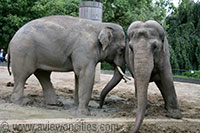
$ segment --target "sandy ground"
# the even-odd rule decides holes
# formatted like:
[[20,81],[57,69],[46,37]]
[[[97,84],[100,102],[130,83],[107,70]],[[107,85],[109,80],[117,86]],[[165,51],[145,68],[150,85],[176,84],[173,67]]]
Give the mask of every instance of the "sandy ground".
[[[28,119],[65,118],[135,118],[134,110],[136,109],[136,104],[134,88],[134,79],[125,84],[123,80],[110,92],[106,99],[103,109],[98,109],[99,97],[100,93],[103,88],[108,82],[112,77],[112,75],[101,74],[101,82],[94,85],[93,93],[92,98],[89,105],[91,116],[84,116],[76,114],[76,108],[73,104],[74,80],[74,75],[72,72],[68,73],[52,73],[51,78],[53,84],[55,88],[58,99],[60,101],[65,105],[63,106],[48,106],[43,104],[42,89],[37,79],[33,75],[28,79],[25,91],[25,97],[32,99],[33,102],[25,106],[21,106],[13,104],[8,100],[12,92],[13,87],[8,87],[5,85],[9,82],[13,82],[12,76],[9,76],[6,67],[0,67],[0,120],[24,120]],[[195,120],[200,119],[200,85],[194,84],[175,82],[175,86],[181,110],[183,115],[183,119],[193,119]],[[148,91],[148,103],[147,116],[145,116],[145,119],[169,119],[165,115],[166,111],[162,106],[164,103],[160,93],[154,83],[150,83]],[[200,132],[200,124],[198,130],[196,126],[193,129],[187,128],[183,125],[184,130],[173,129],[172,131],[183,132],[181,131],[188,132],[193,131]],[[155,131],[146,128],[149,127],[144,124],[141,131]],[[157,131],[165,131],[166,129],[156,130]]]

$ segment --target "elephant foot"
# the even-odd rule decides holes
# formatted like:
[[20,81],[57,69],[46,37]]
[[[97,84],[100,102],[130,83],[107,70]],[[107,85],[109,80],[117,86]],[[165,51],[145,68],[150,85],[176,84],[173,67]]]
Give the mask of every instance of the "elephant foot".
[[87,109],[78,109],[78,113],[82,115],[90,116],[91,115],[89,110]]
[[15,94],[12,94],[10,98],[10,101],[15,104],[19,104],[20,105],[22,103],[23,97],[20,97]]
[[179,109],[168,109],[168,111],[166,115],[168,117],[177,119],[181,119],[182,117],[182,115]]
[[22,105],[23,101],[23,96],[16,94],[18,93],[13,93],[10,98],[10,101],[15,104]]
[[10,99],[12,103],[20,105],[26,105],[34,103],[33,102],[33,100],[28,98],[16,98],[15,95],[12,95]]
[[44,104],[49,105],[55,105],[59,104],[56,97],[55,96],[51,97],[50,96],[48,97],[44,97]]

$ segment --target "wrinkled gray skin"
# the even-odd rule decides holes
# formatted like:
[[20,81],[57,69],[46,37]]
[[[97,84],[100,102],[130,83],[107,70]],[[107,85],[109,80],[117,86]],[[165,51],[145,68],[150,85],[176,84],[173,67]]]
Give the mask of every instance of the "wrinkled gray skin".
[[177,119],[181,118],[181,112],[180,112],[176,94],[174,86],[171,68],[170,61],[170,57],[167,38],[165,36],[164,30],[162,26],[155,21],[151,20],[145,22],[139,21],[133,22],[129,27],[127,32],[129,40],[128,44],[126,48],[126,59],[129,69],[131,73],[135,79],[135,83],[137,102],[137,111],[135,124],[133,132],[138,132],[144,118],[147,102],[147,91],[149,82],[155,82],[161,93],[165,103],[165,107],[168,111],[167,115],[168,117],[177,118]]
[[[128,31],[128,35],[129,41],[126,47],[125,54],[125,58],[128,68],[135,80],[135,84],[137,101],[137,109],[136,120],[133,132],[135,133],[138,132],[144,118],[146,108],[147,104],[147,91],[149,82],[155,82],[161,93],[165,102],[165,107],[168,111],[167,116],[172,118],[176,118],[178,119],[182,117],[180,112],[176,94],[174,86],[170,62],[170,58],[167,39],[165,35],[163,27],[155,21],[150,20],[145,22],[139,21],[134,22],[129,26]],[[101,94],[100,100],[100,107],[102,107],[104,99],[107,94],[112,88],[104,88]]]
[[[125,41],[124,33],[122,27],[116,24],[110,23],[104,23],[92,21],[84,19],[67,16],[51,16],[34,20],[28,23],[16,32],[9,45],[8,54],[9,61],[8,64],[8,70],[11,61],[12,70],[15,84],[14,85],[14,90],[11,97],[12,103],[22,104],[26,101],[23,97],[24,93],[24,85],[28,77],[33,74],[37,77],[43,89],[44,101],[47,104],[56,104],[57,102],[55,91],[51,82],[50,76],[52,71],[65,72],[74,71],[75,75],[75,94],[74,99],[75,103],[78,107],[78,112],[85,114],[89,114],[88,106],[91,95],[94,82],[96,64],[102,61],[106,61],[115,67],[119,66],[124,72],[125,68],[125,61],[124,57]],[[118,71],[116,70],[112,80],[107,84],[113,84],[113,79],[115,79],[115,83],[120,81],[122,77]]]

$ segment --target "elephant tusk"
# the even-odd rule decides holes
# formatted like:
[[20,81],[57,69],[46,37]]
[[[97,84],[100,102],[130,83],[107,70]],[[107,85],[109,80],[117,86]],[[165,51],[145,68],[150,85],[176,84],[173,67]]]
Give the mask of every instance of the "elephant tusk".
[[124,74],[120,67],[118,65],[117,68],[119,72],[123,77],[123,78],[125,81],[126,82],[128,81],[126,80],[131,80],[131,78],[130,78]]

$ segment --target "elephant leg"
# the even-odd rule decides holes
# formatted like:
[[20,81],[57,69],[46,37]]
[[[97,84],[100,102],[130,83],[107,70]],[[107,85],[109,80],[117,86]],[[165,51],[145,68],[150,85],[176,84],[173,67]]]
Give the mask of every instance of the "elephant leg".
[[20,104],[21,105],[25,104],[23,101],[24,97],[23,99],[24,94],[24,90],[25,80],[24,78],[18,79],[19,78],[14,78],[14,83],[15,81],[14,85],[14,89],[10,99],[11,101],[12,102],[16,104]]
[[[163,78],[161,81],[155,81],[155,82],[161,93],[165,103],[165,108],[168,110],[168,113],[166,114],[167,117],[176,118],[178,119],[181,118],[182,116],[181,116],[181,112],[180,113],[179,106],[178,106],[177,96],[176,96],[176,92],[175,92],[173,81],[169,79],[168,80],[166,78],[162,77]],[[162,82],[163,79],[165,79],[165,82],[164,81]],[[167,81],[169,81],[167,82]],[[163,82],[164,82],[164,83]]]
[[29,73],[23,72],[25,73],[16,73],[15,69],[13,72],[14,80],[14,89],[10,99],[11,101],[12,102],[16,104],[24,105],[28,103],[31,100],[24,98],[23,99],[24,93],[24,86],[27,79],[31,74]]
[[78,96],[78,92],[79,90],[78,89],[79,85],[78,81],[78,77],[75,73],[75,87],[74,98],[74,102],[75,106],[78,106],[79,105],[79,101],[77,100],[79,100]]
[[[101,93],[100,98],[99,108],[102,108],[104,103],[105,98],[108,93],[121,81],[122,77],[122,76],[117,69],[116,67],[114,73],[114,74],[112,78],[109,82],[105,87]],[[124,73],[125,69],[124,67],[122,71],[123,71]]]
[[50,78],[51,72],[42,70],[38,70],[34,73],[35,75],[39,81],[43,89],[44,101],[45,104],[53,105],[57,104],[57,100],[55,92],[55,89],[54,89],[52,84],[50,80]]
[[33,58],[29,56],[25,56],[23,52],[18,55],[18,53],[16,51],[17,55],[16,56],[13,52],[13,55],[11,59],[11,66],[13,74],[14,82],[14,89],[10,99],[13,103],[24,105],[30,102],[30,99],[26,98],[23,98],[24,94],[24,86],[26,81],[35,71],[35,65],[34,58]]
[[92,91],[94,83],[95,71],[95,66],[92,62],[91,64],[88,64],[87,67],[86,67],[79,72],[79,82],[78,84],[79,88],[78,93],[79,97],[79,101],[78,112],[80,112],[80,113],[85,115],[89,115],[90,113],[88,109],[88,105],[91,98]]
[[156,86],[157,86],[160,91],[165,103],[165,107],[167,110],[167,104],[166,106],[167,101],[166,97],[167,97],[165,92],[163,91],[165,91],[161,83],[161,81],[155,81]]

